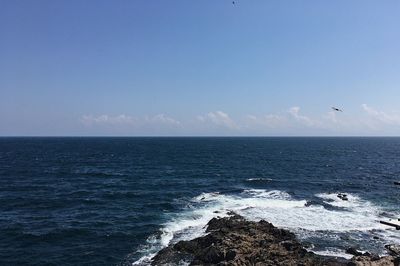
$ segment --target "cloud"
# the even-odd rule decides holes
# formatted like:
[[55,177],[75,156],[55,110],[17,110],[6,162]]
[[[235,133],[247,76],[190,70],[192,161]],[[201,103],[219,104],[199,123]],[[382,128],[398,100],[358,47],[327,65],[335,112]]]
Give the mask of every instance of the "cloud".
[[288,120],[285,116],[277,114],[267,114],[265,115],[259,116],[251,115],[247,115],[246,119],[248,123],[248,128],[254,126],[260,127],[275,128],[286,127],[288,122]]
[[216,111],[214,112],[210,112],[204,116],[199,116],[198,115],[197,120],[204,123],[209,122],[210,122],[215,125],[226,128],[231,129],[239,129],[239,127],[235,121],[231,119],[229,115],[228,114],[221,111]]
[[123,124],[134,124],[137,120],[133,117],[122,114],[121,115],[113,116],[103,114],[96,117],[97,116],[89,115],[83,115],[80,120],[84,125],[88,126],[106,124],[114,125]]
[[366,104],[363,104],[361,105],[364,111],[371,117],[377,121],[378,121],[384,124],[391,125],[400,125],[400,115],[398,114],[388,114],[382,111],[379,111],[371,107]]
[[335,124],[339,122],[339,120],[338,119],[335,111],[331,111],[327,113],[324,117],[325,118],[329,121],[335,123]]
[[158,125],[179,126],[181,125],[180,121],[174,119],[164,114],[158,114],[154,116],[146,116],[143,118],[138,118],[123,114],[117,115],[115,116],[103,114],[98,116],[88,115],[83,115],[80,120],[85,126],[128,126],[132,127],[139,126]]
[[292,117],[298,122],[309,127],[312,127],[319,126],[320,123],[317,121],[313,120],[310,118],[306,116],[300,114],[300,107],[294,106],[295,107],[291,107],[288,112],[291,116]]
[[318,118],[312,118],[301,114],[301,108],[297,106],[293,106],[283,113],[277,114],[267,114],[259,116],[251,115],[247,115],[246,118],[247,124],[245,128],[249,130],[256,130],[259,132],[278,132],[282,134],[292,134],[293,130],[296,129],[296,134],[303,134],[308,131],[310,134],[314,132],[319,132],[319,134],[324,134],[324,132],[335,128],[332,124],[338,122],[336,115],[332,113],[328,113],[326,116],[322,115]]
[[360,105],[364,112],[363,115],[355,115],[350,112],[340,113],[329,111],[311,116],[304,115],[300,107],[294,106],[282,112],[259,115],[250,114],[232,118],[229,114],[222,111],[213,111],[205,114],[192,117],[187,117],[186,120],[180,121],[163,113],[151,116],[146,116],[138,117],[125,114],[113,115],[104,114],[96,116],[94,115],[83,115],[80,119],[81,124],[85,126],[87,132],[115,135],[115,134],[138,135],[371,135],[377,132],[385,132],[385,134],[397,134],[400,123],[400,113],[389,113],[374,109],[366,104]]
[[146,119],[148,122],[155,123],[159,124],[159,123],[167,125],[177,126],[181,126],[181,122],[170,117],[164,114],[159,114],[152,117],[146,117]]

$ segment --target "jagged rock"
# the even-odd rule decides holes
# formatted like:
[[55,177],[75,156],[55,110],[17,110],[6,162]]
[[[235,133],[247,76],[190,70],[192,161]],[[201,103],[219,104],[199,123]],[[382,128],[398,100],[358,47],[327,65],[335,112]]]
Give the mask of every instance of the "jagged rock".
[[351,255],[358,256],[364,255],[363,254],[363,253],[359,251],[355,248],[353,247],[351,247],[347,249],[346,252],[347,253]]
[[152,259],[158,263],[155,265],[179,265],[181,261],[192,261],[193,259],[193,255],[192,257],[191,253],[185,252],[181,252],[176,250],[171,246],[172,247],[167,247],[158,252],[154,258]]
[[196,254],[198,258],[202,258],[201,259],[200,261],[206,263],[216,264],[221,261],[224,260],[224,255],[222,251],[221,253],[221,250],[214,246],[210,246],[200,252]]
[[226,261],[230,261],[234,259],[236,255],[236,252],[233,250],[228,250],[225,255],[225,259]]
[[[176,265],[180,262],[185,261],[193,265],[216,265],[220,266],[225,265],[235,266],[244,265],[273,266],[278,265],[293,266],[297,265],[308,266],[345,266],[349,265],[357,266],[361,265],[376,266],[394,265],[395,261],[394,257],[389,256],[381,258],[367,253],[363,254],[354,249],[349,249],[349,251],[357,255],[351,260],[341,259],[321,256],[308,251],[298,242],[294,234],[286,230],[277,228],[270,223],[262,220],[258,222],[251,222],[236,214],[230,213],[231,217],[219,218],[214,218],[209,221],[206,231],[207,235],[188,241],[182,241],[161,250],[152,260],[152,265]],[[393,264],[384,264],[389,262]]]
[[348,196],[346,194],[342,193],[338,193],[337,196],[339,198],[343,200],[344,201],[348,201]]
[[395,256],[400,256],[400,245],[394,244],[388,244],[390,245],[385,245],[385,247],[390,253],[391,254]]
[[351,261],[348,265],[351,266],[397,266],[399,265],[395,258],[391,256],[387,256],[379,258],[380,257],[372,256],[366,256],[365,255],[361,256],[353,257]]

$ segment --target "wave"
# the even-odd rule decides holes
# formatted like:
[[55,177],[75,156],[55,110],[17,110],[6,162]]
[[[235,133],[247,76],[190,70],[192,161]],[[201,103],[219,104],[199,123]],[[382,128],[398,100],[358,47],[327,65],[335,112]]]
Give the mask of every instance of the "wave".
[[328,249],[320,251],[312,251],[315,253],[319,255],[325,256],[336,257],[341,257],[346,259],[350,259],[354,256],[344,252],[343,250],[332,248],[328,248]]
[[[233,211],[251,220],[257,221],[263,219],[272,223],[277,226],[291,230],[302,240],[321,241],[325,244],[315,249],[316,253],[344,256],[344,247],[340,245],[361,242],[372,234],[379,235],[379,239],[400,243],[400,234],[377,222],[381,217],[382,209],[356,195],[346,193],[349,200],[345,201],[338,198],[336,194],[321,193],[314,196],[321,199],[321,204],[308,205],[306,199],[296,199],[286,192],[277,190],[248,189],[236,194],[224,194],[217,192],[203,193],[192,199],[187,209],[180,213],[172,215],[167,223],[163,224],[159,235],[150,237],[147,242],[137,253],[144,255],[133,265],[147,265],[156,252],[167,245],[183,240],[193,239],[204,234],[207,222],[214,217],[222,217],[227,216],[229,211]],[[325,208],[324,204],[340,208]],[[346,237],[350,237],[349,243],[347,243]]]

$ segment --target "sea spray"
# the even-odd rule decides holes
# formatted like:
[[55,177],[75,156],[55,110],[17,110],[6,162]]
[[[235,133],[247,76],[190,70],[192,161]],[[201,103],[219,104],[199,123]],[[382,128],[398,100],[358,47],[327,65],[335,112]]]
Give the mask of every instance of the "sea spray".
[[[336,193],[324,193],[316,194],[315,197],[321,199],[320,204],[307,205],[307,199],[296,199],[285,191],[258,189],[245,189],[241,193],[231,194],[225,194],[217,192],[203,193],[193,198],[190,203],[191,208],[185,209],[162,226],[160,235],[156,246],[163,247],[181,240],[188,240],[204,235],[207,222],[214,217],[225,217],[229,211],[235,212],[250,220],[257,221],[263,219],[272,223],[277,226],[291,230],[303,241],[313,241],[314,250],[322,254],[326,254],[347,257],[344,252],[345,244],[356,244],[363,247],[363,242],[372,232],[379,237],[388,241],[396,241],[392,235],[397,233],[376,222],[381,218],[382,210],[370,202],[362,199],[359,196],[347,193],[349,201],[344,201],[338,198]],[[377,245],[370,245],[364,248],[380,249]],[[336,208],[328,209],[323,204],[329,204]],[[143,258],[135,264],[146,263]],[[152,257],[147,255],[147,262]],[[383,245],[379,251],[383,253]]]

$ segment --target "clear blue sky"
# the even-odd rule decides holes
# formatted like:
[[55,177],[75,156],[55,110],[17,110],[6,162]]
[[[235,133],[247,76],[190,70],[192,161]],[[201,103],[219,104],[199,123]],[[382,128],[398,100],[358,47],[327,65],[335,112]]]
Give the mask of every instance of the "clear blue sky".
[[[0,135],[227,135],[400,135],[400,1],[341,0],[335,1],[255,1],[236,0],[235,6],[229,0],[167,1],[132,0],[126,1],[73,0],[39,1],[0,0]],[[343,113],[333,113],[330,106],[337,106],[344,109]]]

